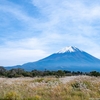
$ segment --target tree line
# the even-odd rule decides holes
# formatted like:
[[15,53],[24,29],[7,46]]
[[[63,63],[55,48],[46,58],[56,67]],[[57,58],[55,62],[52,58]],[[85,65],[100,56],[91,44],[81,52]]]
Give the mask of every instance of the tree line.
[[8,70],[7,70],[2,66],[0,66],[0,77],[6,77],[10,78],[17,77],[39,77],[43,76],[41,77],[47,76],[51,76],[60,77],[67,76],[80,75],[84,75],[95,76],[97,76],[95,77],[100,76],[100,72],[94,71],[89,72],[85,72],[75,71],[77,72],[73,71],[62,70],[52,71],[46,70],[42,71],[36,70],[29,71],[25,71],[24,69],[19,68]]

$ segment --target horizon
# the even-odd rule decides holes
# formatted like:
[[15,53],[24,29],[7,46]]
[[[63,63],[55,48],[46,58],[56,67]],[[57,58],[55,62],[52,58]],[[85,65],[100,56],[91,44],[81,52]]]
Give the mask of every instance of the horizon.
[[78,49],[78,52],[84,52],[94,57],[95,58],[99,59],[100,61],[100,59],[96,57],[91,54],[88,53],[83,50],[81,50],[78,48],[74,46],[68,46],[64,48],[63,48],[59,51],[46,56],[46,57],[41,58],[35,61],[30,62],[26,62],[22,64],[18,64],[10,66],[2,66],[4,67],[8,67],[17,66],[21,66],[19,65],[23,66],[21,65],[34,62],[36,62],[43,59],[48,57],[54,54],[57,54],[62,53],[60,54],[68,52],[68,53],[71,52],[69,53],[77,52]]
[[32,62],[36,61],[56,52],[61,49],[67,46],[74,46],[86,52],[99,59],[100,59],[100,42],[99,44],[100,36],[100,29],[99,31],[100,23],[100,1],[98,0],[71,0],[73,1],[67,0],[62,0],[64,1],[58,0],[48,0],[50,1],[44,0],[0,0],[0,52],[0,66],[6,66],[21,65],[28,62]]

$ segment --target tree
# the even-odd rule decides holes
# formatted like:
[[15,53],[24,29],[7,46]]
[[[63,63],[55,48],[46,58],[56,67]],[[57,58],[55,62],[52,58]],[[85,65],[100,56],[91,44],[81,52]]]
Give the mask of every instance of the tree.
[[3,76],[5,75],[6,71],[6,69],[2,66],[0,66],[0,75]]
[[97,76],[95,77],[100,76],[100,73],[95,71],[94,71],[90,72],[91,77],[92,76]]
[[58,70],[56,73],[57,77],[60,77],[65,76],[65,72],[61,70]]

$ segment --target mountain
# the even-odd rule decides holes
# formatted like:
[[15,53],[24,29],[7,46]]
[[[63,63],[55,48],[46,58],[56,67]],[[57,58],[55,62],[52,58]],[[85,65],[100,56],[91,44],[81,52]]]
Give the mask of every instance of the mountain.
[[97,58],[96,58],[89,54],[83,51],[78,49],[78,48],[71,46],[67,47],[66,47],[61,50],[60,51],[49,56],[45,58],[35,62],[26,63],[22,65],[15,66],[12,68],[22,68],[26,70],[30,70],[29,71],[34,69],[41,70],[63,70],[78,71],[90,71],[97,70],[97,71],[99,70],[100,72],[100,60]]

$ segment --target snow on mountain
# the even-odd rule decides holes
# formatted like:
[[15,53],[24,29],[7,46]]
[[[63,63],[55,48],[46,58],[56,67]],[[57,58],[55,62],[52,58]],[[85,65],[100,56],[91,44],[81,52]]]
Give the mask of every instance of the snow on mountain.
[[69,47],[66,47],[60,50],[58,53],[62,53],[71,52],[75,52],[79,51],[83,52],[77,48],[72,46],[67,46]]

